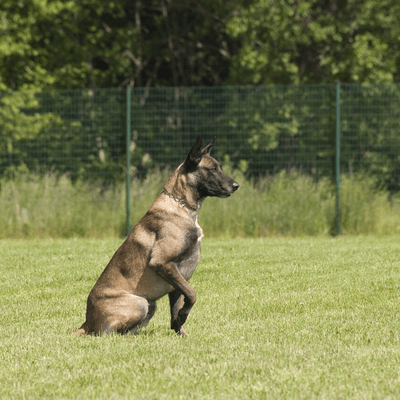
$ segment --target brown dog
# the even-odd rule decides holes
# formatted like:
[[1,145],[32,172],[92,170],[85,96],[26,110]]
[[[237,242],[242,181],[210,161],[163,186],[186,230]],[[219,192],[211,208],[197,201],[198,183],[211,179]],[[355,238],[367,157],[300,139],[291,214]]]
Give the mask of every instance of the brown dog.
[[116,331],[121,333],[134,332],[140,327],[146,326],[156,311],[156,301],[168,293],[171,312],[171,328],[177,333],[185,337],[186,333],[183,326],[196,299],[196,293],[188,283],[200,258],[200,243],[203,232],[197,221],[198,211],[207,196],[228,197],[240,187],[235,181],[223,172],[219,162],[209,155],[215,139],[201,151],[202,141],[199,136],[185,160],[174,172],[164,186],[164,190],[157,198],[114,255],[89,294],[87,301],[86,321],[74,334],[98,334]]

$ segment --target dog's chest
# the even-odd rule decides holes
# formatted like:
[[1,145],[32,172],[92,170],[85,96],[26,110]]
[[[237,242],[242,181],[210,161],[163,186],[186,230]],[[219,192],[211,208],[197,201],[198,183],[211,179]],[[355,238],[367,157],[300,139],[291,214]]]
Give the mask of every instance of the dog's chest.
[[193,274],[198,262],[200,258],[200,246],[201,240],[204,235],[202,230],[196,218],[195,222],[196,234],[196,240],[194,240],[189,249],[183,260],[178,263],[178,268],[183,277],[187,280],[190,279]]
[[198,220],[196,216],[195,224],[197,231],[198,237],[197,242],[200,242],[203,237],[204,237],[203,231],[198,222]]

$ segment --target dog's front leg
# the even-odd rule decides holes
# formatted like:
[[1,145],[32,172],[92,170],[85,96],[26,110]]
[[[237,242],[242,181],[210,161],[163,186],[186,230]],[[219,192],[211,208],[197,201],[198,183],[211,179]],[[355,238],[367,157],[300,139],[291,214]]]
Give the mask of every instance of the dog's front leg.
[[[172,327],[178,334],[181,333],[181,329],[186,320],[191,309],[196,301],[196,293],[194,290],[184,278],[178,270],[174,262],[169,262],[163,265],[150,265],[155,271],[158,274],[162,277],[175,288],[176,295],[173,295],[174,300],[174,309],[172,317],[174,318],[174,326]],[[184,302],[182,307],[181,305],[181,300],[179,300],[178,294],[183,295]]]
[[184,297],[183,296],[179,291],[175,290],[174,291],[169,293],[169,299],[171,315],[171,329],[172,329],[179,335],[183,336],[187,336],[187,334],[183,326],[180,324],[178,316],[180,310],[182,309],[183,305],[183,301]]

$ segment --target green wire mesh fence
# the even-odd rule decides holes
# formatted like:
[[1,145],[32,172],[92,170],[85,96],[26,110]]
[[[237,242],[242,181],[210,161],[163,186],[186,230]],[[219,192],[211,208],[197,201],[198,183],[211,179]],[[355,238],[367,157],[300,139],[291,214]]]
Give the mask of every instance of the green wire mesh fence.
[[377,183],[387,188],[392,192],[400,192],[400,84],[370,84],[366,85],[342,84],[341,97],[341,122],[340,126],[341,144],[340,154],[342,171],[349,173],[361,172],[376,179]]
[[[217,157],[253,177],[276,173],[283,169],[296,169],[317,177],[334,175],[336,103],[336,85],[284,85],[231,87],[135,88],[131,91],[130,146],[131,174],[144,175],[149,169],[178,165],[197,135],[202,135],[207,140],[218,137],[214,153]],[[126,168],[127,103],[126,89],[111,89],[42,91],[38,93],[0,92],[0,176],[7,176],[17,168],[40,172],[52,170],[58,173],[68,173],[74,179],[100,180],[108,183],[124,179]],[[352,174],[360,170],[375,176],[393,191],[399,191],[400,154],[400,85],[392,84],[341,84],[340,130],[341,140],[341,170]]]
[[60,174],[69,174],[73,180],[82,179],[100,180],[106,182],[111,182],[122,178],[125,165],[122,158],[125,153],[125,102],[124,91],[120,89],[109,89],[105,90],[71,90],[45,91],[37,93],[27,92],[0,93],[0,176],[11,176],[16,170],[43,173],[50,171]]
[[154,168],[175,167],[182,161],[197,135],[202,135],[205,141],[218,138],[212,155],[252,178],[277,173],[282,170],[293,170],[316,177],[334,177],[336,173],[361,173],[375,178],[378,184],[394,192],[400,191],[400,84],[322,84],[318,85],[289,85],[198,87],[124,88],[44,91],[38,92],[0,92],[0,177],[12,178],[15,173],[32,171],[39,174],[51,171],[57,174],[68,174],[72,180],[89,180],[109,185],[135,177],[141,177]]
[[[217,145],[213,154],[252,177],[293,168],[318,176],[331,174],[334,152],[334,87],[330,85],[311,86],[268,86],[248,87],[136,88],[131,91],[131,139],[129,149],[131,161],[131,174],[142,175],[154,167],[162,168],[179,164],[197,135],[202,135],[206,141],[217,136]],[[6,175],[21,167],[41,173],[50,170],[60,173],[67,173],[74,179],[102,180],[107,183],[123,179],[126,169],[126,140],[127,128],[126,89],[99,89],[95,90],[77,90],[45,91],[38,93],[4,93],[0,95],[1,133],[0,158],[0,175]]]
[[132,114],[132,137],[136,147],[132,165],[141,170],[146,170],[148,166],[178,165],[196,135],[201,135],[208,140],[215,136],[217,141],[213,154],[233,167],[242,169],[248,175],[254,177],[268,173],[275,173],[281,170],[294,168],[319,176],[331,173],[334,153],[334,89],[333,85],[301,86],[285,86],[281,86],[186,88],[138,88],[133,91]]

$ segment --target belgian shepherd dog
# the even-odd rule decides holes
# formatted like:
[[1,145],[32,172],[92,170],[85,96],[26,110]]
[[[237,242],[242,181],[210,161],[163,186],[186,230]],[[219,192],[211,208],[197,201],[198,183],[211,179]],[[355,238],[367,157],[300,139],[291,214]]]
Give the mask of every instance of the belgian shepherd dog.
[[188,282],[194,272],[200,257],[200,243],[204,233],[198,223],[198,211],[207,196],[224,198],[228,197],[239,188],[239,184],[222,171],[221,164],[210,155],[215,139],[202,149],[202,138],[198,137],[185,159],[172,174],[166,183],[164,189],[113,256],[89,294],[87,301],[86,320],[74,334],[106,334],[116,331],[122,333],[133,333],[140,327],[146,326],[156,311],[156,301],[168,293],[171,313],[171,327],[178,335],[187,336],[183,326],[196,300],[196,293]]

